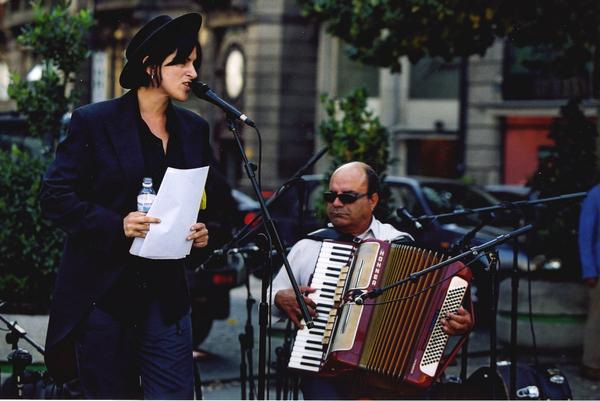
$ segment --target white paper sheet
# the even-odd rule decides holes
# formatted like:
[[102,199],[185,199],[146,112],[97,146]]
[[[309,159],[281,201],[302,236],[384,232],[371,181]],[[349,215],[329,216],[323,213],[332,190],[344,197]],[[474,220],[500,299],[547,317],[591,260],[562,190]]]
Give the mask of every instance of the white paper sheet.
[[209,168],[205,167],[193,169],[177,169],[169,167],[165,174],[158,193],[147,215],[158,218],[162,221],[157,224],[150,224],[150,229],[145,238],[136,237],[130,249],[131,254],[151,259],[182,259],[191,252],[192,242],[185,239],[191,233],[190,228],[196,221],[199,210]]

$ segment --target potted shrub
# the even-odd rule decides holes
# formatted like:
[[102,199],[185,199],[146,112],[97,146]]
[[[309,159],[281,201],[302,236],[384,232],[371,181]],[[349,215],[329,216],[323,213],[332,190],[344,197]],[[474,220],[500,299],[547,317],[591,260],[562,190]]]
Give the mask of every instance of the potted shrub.
[[[18,149],[15,145],[10,151],[0,151],[0,214],[3,224],[0,228],[0,299],[7,302],[0,311],[11,320],[16,320],[34,340],[43,345],[46,328],[48,311],[55,272],[62,250],[63,234],[41,218],[38,197],[42,176],[49,162],[60,134],[63,117],[76,102],[77,96],[70,88],[76,71],[88,55],[87,33],[93,22],[91,11],[83,10],[72,14],[69,0],[56,2],[51,8],[44,7],[39,0],[33,3],[34,23],[25,27],[17,39],[19,43],[29,49],[42,67],[42,79],[32,82],[26,81],[17,74],[12,74],[8,94],[16,102],[19,113],[26,119],[28,135],[42,142],[41,155]],[[8,355],[8,345],[0,342],[0,358]],[[24,343],[19,345],[31,351],[36,361],[41,357]],[[42,314],[41,318],[37,319],[30,316]]]

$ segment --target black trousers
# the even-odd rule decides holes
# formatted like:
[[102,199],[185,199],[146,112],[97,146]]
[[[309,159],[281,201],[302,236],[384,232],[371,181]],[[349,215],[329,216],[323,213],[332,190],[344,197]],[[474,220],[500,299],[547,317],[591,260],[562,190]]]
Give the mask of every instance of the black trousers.
[[149,305],[146,315],[139,319],[139,324],[125,325],[100,308],[93,308],[77,332],[75,342],[78,371],[84,397],[91,399],[193,399],[193,370],[191,321],[189,311],[175,323],[165,323],[158,301]]

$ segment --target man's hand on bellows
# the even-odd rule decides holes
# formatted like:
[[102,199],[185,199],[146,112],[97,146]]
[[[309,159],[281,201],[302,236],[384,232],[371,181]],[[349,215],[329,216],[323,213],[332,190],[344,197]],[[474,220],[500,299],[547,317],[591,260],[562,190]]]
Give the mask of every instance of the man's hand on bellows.
[[446,315],[446,317],[441,319],[442,328],[444,332],[450,335],[461,335],[466,333],[470,331],[473,326],[473,322],[471,314],[461,306],[456,313],[450,313]]
[[188,241],[193,240],[193,247],[197,248],[201,248],[207,246],[209,237],[208,233],[208,229],[206,227],[204,223],[195,223],[189,230],[193,232],[187,238]]
[[[303,325],[301,324],[302,314],[294,292],[292,288],[279,291],[275,295],[274,303],[280,310],[287,314],[290,319],[295,325],[297,328],[302,329]],[[312,317],[316,317],[316,305],[312,299],[305,295],[304,294],[304,299],[307,305],[309,313]],[[316,289],[310,287],[300,286],[299,289],[302,294],[312,293],[316,291]]]
[[123,228],[125,236],[129,238],[138,237],[144,238],[149,230],[150,228],[150,224],[155,224],[160,223],[160,219],[154,217],[150,217],[145,214],[147,213],[135,211],[137,212],[130,212],[123,220]]

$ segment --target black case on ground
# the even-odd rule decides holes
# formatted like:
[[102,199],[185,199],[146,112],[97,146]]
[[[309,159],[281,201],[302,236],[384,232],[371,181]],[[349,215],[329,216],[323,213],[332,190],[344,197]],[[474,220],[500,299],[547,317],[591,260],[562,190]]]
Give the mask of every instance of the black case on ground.
[[464,383],[465,398],[474,399],[491,399],[491,384],[493,379],[495,384],[495,399],[516,399],[520,400],[533,399],[567,400],[572,398],[572,393],[566,377],[559,369],[552,365],[518,365],[516,379],[516,396],[509,396],[510,387],[510,365],[503,365],[497,367],[497,373],[492,375],[489,367],[482,367],[475,371]]

